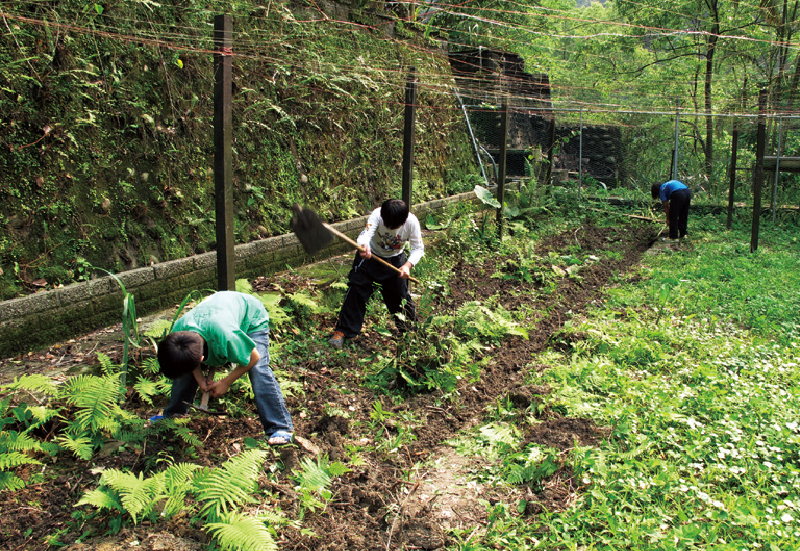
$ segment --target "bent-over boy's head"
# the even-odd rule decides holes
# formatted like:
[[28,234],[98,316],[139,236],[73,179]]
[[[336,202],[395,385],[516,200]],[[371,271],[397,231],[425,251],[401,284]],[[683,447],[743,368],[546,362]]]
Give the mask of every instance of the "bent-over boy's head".
[[388,229],[395,230],[397,229],[405,223],[409,214],[409,209],[407,205],[404,201],[397,199],[389,199],[382,204],[380,213],[384,224]]
[[161,372],[170,379],[174,379],[191,372],[200,365],[203,359],[203,352],[204,340],[199,334],[191,331],[178,331],[170,334],[161,341],[158,347],[157,356]]
[[659,199],[661,184],[653,184],[651,187],[651,195],[653,199]]

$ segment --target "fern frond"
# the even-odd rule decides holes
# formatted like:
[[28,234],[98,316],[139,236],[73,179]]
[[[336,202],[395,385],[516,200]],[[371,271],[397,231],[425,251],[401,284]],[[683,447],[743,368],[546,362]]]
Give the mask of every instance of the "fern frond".
[[619,454],[620,459],[625,462],[630,462],[637,458],[654,445],[654,441],[648,441],[626,452]]
[[40,442],[36,440],[26,433],[19,433],[15,431],[4,431],[0,433],[0,452],[7,451],[16,451],[20,452],[31,451],[38,451],[42,449]]
[[52,379],[42,374],[32,374],[30,375],[25,375],[17,379],[12,383],[6,385],[0,386],[0,390],[17,391],[22,390],[34,393],[40,393],[49,396],[55,396],[58,392],[58,388]]
[[36,428],[46,423],[59,414],[58,410],[42,406],[28,406],[27,411],[29,411],[33,420],[31,423],[31,428]]
[[279,375],[275,375],[284,397],[295,396],[304,396],[304,385],[300,382],[288,378],[282,373]]
[[160,394],[162,388],[159,382],[147,379],[141,379],[132,386],[142,400],[153,406],[152,396]]
[[520,465],[514,465],[510,466],[507,474],[505,478],[508,483],[517,485],[523,483],[526,479],[524,473],[524,467]]
[[119,429],[121,418],[129,417],[118,405],[124,391],[120,383],[120,373],[103,377],[97,377],[89,375],[75,377],[75,382],[69,381],[65,386],[64,395],[68,402],[79,408],[75,415],[74,429],[80,431],[89,430],[94,433],[102,430],[106,430],[113,434]]
[[150,478],[145,478],[142,472],[137,478],[135,474],[114,469],[107,469],[101,477],[101,484],[106,486],[117,492],[120,497],[123,508],[131,517],[134,523],[138,522],[137,517],[141,513],[143,517],[155,506],[156,498],[164,492],[164,477],[162,472]]
[[157,340],[161,340],[162,339],[169,334],[172,324],[171,320],[162,319],[158,319],[153,322],[144,334]]
[[528,333],[515,322],[510,319],[503,310],[494,311],[475,301],[464,303],[457,311],[456,322],[468,333],[476,333],[480,336],[494,338],[499,338],[509,335],[516,335],[528,339]]
[[181,463],[170,466],[164,473],[164,483],[166,490],[166,496],[160,496],[167,498],[162,511],[162,516],[167,519],[171,518],[176,514],[185,509],[185,501],[187,493],[192,489],[192,477],[195,471],[202,468],[198,465],[185,463]]
[[278,526],[283,525],[290,525],[298,527],[300,526],[300,523],[287,518],[279,512],[270,510],[264,510],[260,512],[260,518],[265,522],[270,525],[274,525]]
[[191,488],[191,479],[197,470],[202,468],[199,465],[191,463],[178,463],[172,465],[162,473],[164,473],[165,483],[168,488],[179,487]]
[[282,294],[278,293],[264,293],[253,295],[260,300],[267,310],[269,315],[270,323],[271,327],[279,327],[291,319],[284,309],[280,307],[279,303],[283,298]]
[[202,446],[202,442],[194,433],[194,432],[186,427],[181,427],[179,426],[174,429],[175,434],[185,442],[190,445],[197,447]]
[[88,460],[92,457],[94,449],[91,438],[85,435],[73,437],[71,434],[66,434],[58,438],[58,440],[61,446],[73,452],[75,456],[81,459]]
[[105,354],[101,352],[97,352],[97,357],[101,367],[102,372],[107,376],[115,374],[121,370],[121,366],[113,363],[109,357]]
[[252,286],[247,279],[239,279],[235,281],[235,290],[239,292],[250,294],[252,291]]
[[350,471],[345,465],[340,462],[329,463],[327,455],[320,455],[316,462],[309,458],[303,458],[300,463],[300,470],[295,472],[294,480],[298,483],[301,489],[305,489],[315,492],[328,489],[332,481],[332,478]]
[[15,491],[21,489],[25,487],[25,482],[13,473],[10,472],[0,471],[0,492],[5,491]]
[[233,512],[223,516],[219,522],[209,522],[205,526],[217,541],[221,550],[226,551],[277,551],[277,547],[272,536],[263,520],[237,512]]
[[490,442],[499,442],[513,447],[516,443],[516,437],[511,426],[497,423],[490,423],[479,428],[479,432],[484,439]]
[[7,453],[0,453],[0,471],[4,471],[14,467],[29,464],[41,464],[39,461],[19,452],[9,452]]
[[250,449],[232,458],[221,466],[195,477],[194,492],[197,498],[204,503],[201,513],[213,521],[221,518],[224,513],[240,504],[254,501],[250,494],[255,489],[255,482],[268,453],[264,450]]
[[78,507],[84,505],[89,505],[102,510],[104,509],[115,510],[122,512],[124,510],[121,502],[118,493],[105,488],[99,488],[92,490],[87,490],[79,501],[73,507]]
[[296,292],[287,296],[287,299],[300,307],[305,309],[312,314],[320,311],[321,307],[311,296],[304,292]]
[[350,470],[344,463],[337,461],[328,464],[327,469],[329,475],[333,478],[338,477],[350,471]]

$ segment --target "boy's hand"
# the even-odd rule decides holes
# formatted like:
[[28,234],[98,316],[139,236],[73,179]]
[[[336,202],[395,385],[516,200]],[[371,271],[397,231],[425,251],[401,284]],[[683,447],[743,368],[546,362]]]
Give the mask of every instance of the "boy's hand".
[[208,391],[211,396],[216,398],[226,394],[229,389],[231,384],[226,376],[226,378],[210,383],[207,388]]
[[402,266],[400,268],[400,273],[398,277],[408,280],[410,278],[410,274],[411,264],[407,262]]
[[360,254],[363,258],[368,259],[372,257],[371,249],[369,245],[363,245],[361,249]]

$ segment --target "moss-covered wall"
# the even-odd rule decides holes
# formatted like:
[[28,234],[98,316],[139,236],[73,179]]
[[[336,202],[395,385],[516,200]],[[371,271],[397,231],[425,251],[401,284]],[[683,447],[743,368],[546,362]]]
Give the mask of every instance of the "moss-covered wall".
[[[112,277],[107,276],[96,279],[38,293],[0,303],[0,357],[8,357],[77,336],[94,330],[121,322],[123,292],[118,282]],[[201,289],[216,289],[217,281],[216,252],[203,254],[122,272],[116,276],[133,296],[137,314],[144,315],[171,307],[181,302],[190,291]],[[252,279],[261,276],[269,276],[289,266],[297,266],[309,260],[294,234],[287,234],[236,246],[235,277]],[[451,202],[477,202],[476,194],[470,192],[413,206],[413,211],[422,220],[430,213],[440,212]],[[354,238],[365,226],[367,215],[332,225],[338,230]],[[352,246],[341,240],[334,240],[332,244],[320,251],[318,259],[352,250]]]
[[0,249],[0,299],[90,278],[94,267],[120,272],[215,250],[213,179],[213,14],[228,13],[233,18],[233,136],[235,240],[237,244],[287,233],[292,203],[308,204],[330,221],[346,220],[367,212],[383,198],[400,195],[405,80],[410,66],[416,66],[419,80],[416,144],[414,203],[472,189],[477,172],[464,121],[450,90],[452,80],[443,45],[381,11],[383,3],[313,3],[281,1],[264,4],[249,0],[235,2],[167,0],[158,4],[109,0],[94,4],[69,0],[42,3],[10,3],[3,8],[7,27],[0,37]]

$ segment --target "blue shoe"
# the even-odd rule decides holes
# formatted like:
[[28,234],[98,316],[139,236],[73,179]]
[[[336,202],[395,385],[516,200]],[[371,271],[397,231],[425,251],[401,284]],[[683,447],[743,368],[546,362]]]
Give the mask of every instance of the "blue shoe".
[[148,420],[150,423],[154,423],[161,420],[166,418],[164,415],[160,414],[150,417]]

